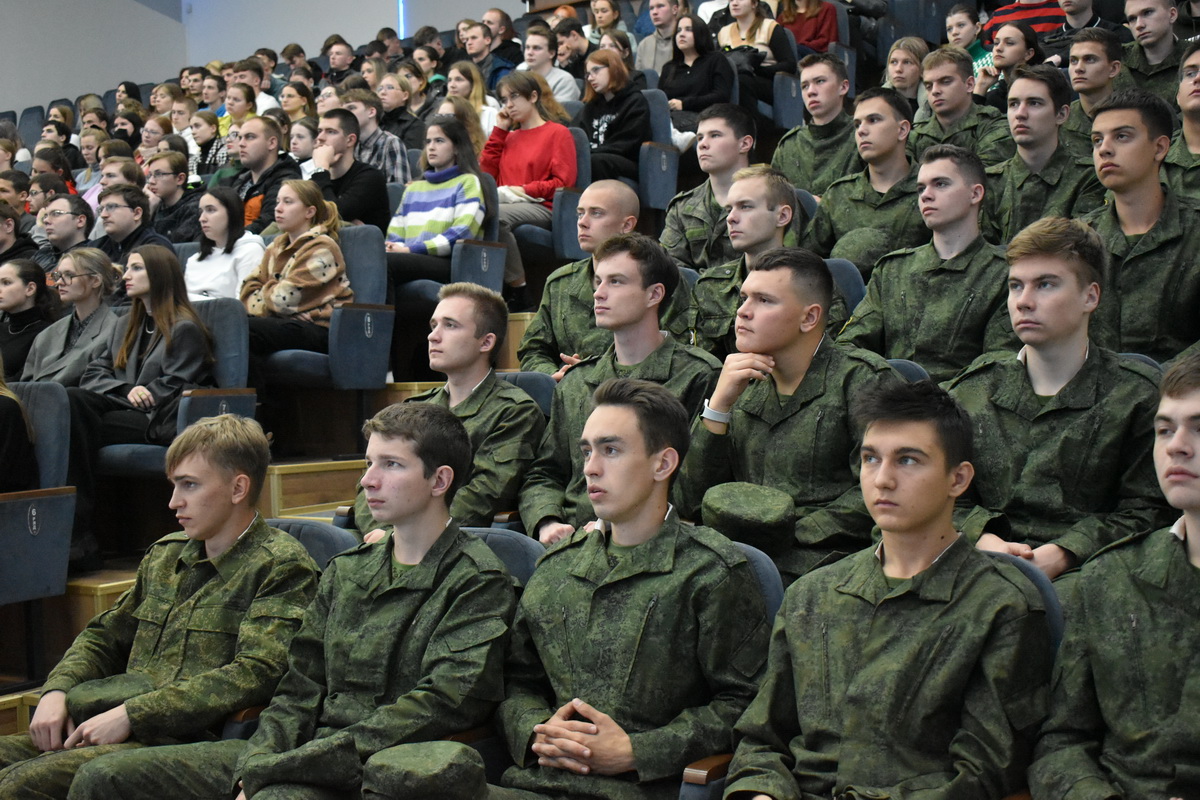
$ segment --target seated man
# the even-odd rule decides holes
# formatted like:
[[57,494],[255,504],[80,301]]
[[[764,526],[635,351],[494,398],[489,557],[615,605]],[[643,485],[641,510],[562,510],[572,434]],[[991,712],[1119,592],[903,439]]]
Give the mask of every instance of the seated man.
[[110,609],[92,620],[46,679],[28,733],[0,738],[0,797],[66,798],[75,773],[82,765],[118,751],[216,738],[227,715],[268,701],[285,669],[291,640],[317,587],[318,570],[297,540],[267,526],[255,509],[270,458],[267,439],[256,421],[229,415],[199,420],[176,438],[166,454],[167,474],[175,488],[170,502],[183,529],[155,542],[139,566],[135,585]]
[[1029,750],[1044,715],[1053,653],[1043,602],[1035,586],[1013,566],[978,551],[953,526],[954,501],[966,491],[973,477],[971,419],[942,389],[926,382],[896,385],[859,397],[853,414],[862,431],[861,490],[883,539],[837,564],[805,576],[787,590],[773,629],[767,667],[760,691],[737,725],[741,740],[730,767],[725,797],[732,799],[956,797],[997,799],[1024,789]]
[[374,91],[367,89],[355,89],[341,95],[342,107],[353,114],[359,123],[359,132],[355,152],[356,159],[381,171],[387,182],[406,184],[412,180],[407,148],[398,136],[381,128],[380,124],[384,111],[381,99]]
[[937,144],[952,144],[972,152],[986,165],[997,164],[1013,156],[1015,148],[1003,115],[991,106],[973,103],[974,82],[972,57],[963,49],[952,45],[944,45],[926,56],[922,63],[922,81],[933,113],[928,119],[915,124],[908,140],[909,153],[918,160],[927,148]]
[[84,169],[87,165],[78,147],[71,143],[72,130],[69,126],[58,120],[47,120],[42,128],[41,141],[50,142],[60,147],[66,157],[71,170]]
[[384,173],[379,169],[356,159],[355,153],[360,131],[358,121],[354,114],[343,108],[334,108],[320,116],[316,146],[313,152],[313,162],[316,168],[310,179],[322,190],[324,198],[335,203],[342,219],[348,222],[374,225],[385,233],[391,218]]
[[515,62],[509,61],[492,51],[493,33],[485,23],[479,22],[467,27],[462,36],[467,57],[479,70],[483,78],[487,92],[495,92],[500,80],[515,68]]
[[[439,292],[440,302],[433,313],[428,338],[430,368],[447,375],[445,386],[408,397],[406,402],[429,402],[450,410],[464,424],[471,441],[474,466],[450,505],[450,515],[462,526],[491,527],[495,514],[517,509],[517,494],[543,434],[546,419],[537,404],[525,391],[499,378],[494,370],[508,327],[508,308],[500,294],[474,283],[455,283],[443,286]],[[368,541],[376,541],[390,531],[376,528],[365,492],[360,491],[355,502],[355,520]]]
[[362,479],[375,520],[395,526],[389,541],[355,548],[331,560],[289,652],[288,669],[250,741],[228,740],[159,749],[159,753],[120,753],[112,761],[98,760],[77,777],[72,797],[82,800],[231,797],[240,784],[242,799],[391,796],[392,773],[405,769],[391,748],[406,742],[436,740],[485,723],[503,695],[503,653],[516,603],[510,577],[486,543],[448,521],[448,507],[470,470],[471,456],[467,432],[449,411],[430,403],[390,405],[365,424],[368,468]]
[[737,104],[721,103],[707,107],[699,115],[696,152],[700,169],[709,176],[700,186],[675,196],[668,207],[661,241],[677,264],[703,273],[710,267],[736,260],[738,255],[727,233],[727,195],[736,173],[750,166],[750,155],[755,143],[755,122],[749,112]]
[[1120,91],[1136,89],[1149,92],[1172,105],[1175,100],[1182,54],[1186,44],[1175,36],[1173,29],[1179,11],[1171,0],[1125,0],[1124,8],[1127,25],[1134,35],[1134,41],[1123,45],[1122,70],[1116,80],[1116,89]]
[[1154,422],[1153,453],[1159,486],[1168,503],[1183,514],[1172,527],[1133,535],[1105,550],[1078,574],[1065,606],[1070,619],[1055,667],[1049,717],[1042,729],[1029,776],[1033,797],[1132,797],[1192,798],[1200,795],[1200,698],[1195,691],[1196,663],[1186,656],[1200,649],[1200,623],[1194,610],[1200,573],[1200,446],[1195,423],[1200,414],[1200,356],[1182,358],[1164,376]]
[[45,232],[46,242],[39,246],[38,253],[32,257],[46,270],[50,271],[57,267],[59,259],[68,251],[86,245],[94,219],[91,207],[78,195],[65,194],[54,198],[48,203],[42,215],[42,226]]
[[1113,34],[1120,44],[1133,41],[1133,37],[1129,28],[1102,17],[1094,11],[1094,0],[1057,0],[1065,15],[1065,19],[1061,26],[1052,32],[1039,37],[1039,42],[1046,57],[1045,63],[1058,68],[1067,66],[1071,47],[1077,36],[1087,30],[1103,30]]
[[1072,566],[1083,563],[1103,547],[1127,535],[1163,524],[1165,509],[1155,489],[1150,449],[1153,414],[1157,401],[1157,370],[1139,361],[1124,358],[1089,341],[1089,320],[1101,297],[1100,267],[1108,258],[1099,236],[1082,222],[1048,216],[1019,233],[1008,246],[1008,309],[1014,331],[1024,345],[1019,353],[986,353],[946,386],[972,417],[976,430],[977,470],[973,497],[983,508],[1004,514],[1013,532],[1004,538],[988,533],[979,538],[978,547],[1028,558],[1053,579]]
[[559,22],[555,29],[556,36],[559,42],[559,48],[557,54],[557,66],[570,74],[573,78],[581,80],[585,78],[586,57],[597,49],[597,45],[591,42],[584,30],[584,23],[575,18],[568,18]]
[[270,93],[270,82],[266,75],[261,63],[257,58],[252,57],[237,62],[234,67],[233,83],[245,83],[255,90],[255,112],[260,115],[271,108],[279,108],[279,101]]
[[[122,183],[106,187],[99,195],[98,216],[106,235],[89,243],[104,252],[115,265],[124,266],[130,252],[137,247],[144,245],[161,245],[169,248],[173,245],[167,238],[156,232],[149,223],[149,199],[143,190],[134,185]],[[118,291],[123,294],[124,287],[120,286]]]
[[558,46],[557,34],[547,28],[533,28],[526,33],[523,53],[524,61],[516,68],[530,70],[542,76],[546,81],[557,101],[562,102],[580,100],[580,89],[574,78],[564,70],[554,66],[554,61]]
[[285,180],[301,179],[301,170],[295,160],[289,157],[280,157],[280,144],[283,140],[283,132],[275,121],[267,117],[254,117],[242,123],[238,143],[241,171],[228,178],[221,179],[221,185],[231,185],[243,201],[245,230],[250,233],[259,234],[273,224],[278,190]]
[[853,134],[853,121],[843,106],[850,87],[848,73],[842,60],[834,54],[818,53],[808,55],[801,59],[798,67],[804,106],[811,116],[811,122],[792,129],[780,139],[771,162],[795,187],[808,191],[819,199],[835,180],[859,171],[863,166],[856,149]]
[[1069,114],[1070,89],[1060,69],[1047,65],[1033,67],[1017,67],[1008,90],[1007,119],[1018,152],[1011,159],[986,168],[988,184],[982,221],[983,235],[990,242],[1004,245],[1032,222],[1047,216],[1078,217],[1100,206],[1104,190],[1097,179],[1089,154],[1076,151],[1059,134]]
[[38,251],[38,245],[31,236],[20,232],[20,223],[22,212],[7,202],[0,200],[0,264],[19,258],[35,258]]
[[1068,73],[1072,89],[1079,95],[1078,99],[1071,102],[1069,116],[1062,128],[1062,133],[1075,148],[1085,154],[1090,153],[1092,118],[1096,108],[1107,100],[1113,93],[1115,80],[1121,69],[1122,48],[1118,37],[1111,32],[1100,28],[1090,28],[1077,34],[1070,48]]
[[1184,53],[1180,70],[1180,79],[1176,101],[1182,116],[1182,127],[1175,135],[1164,163],[1165,178],[1173,191],[1190,199],[1200,201],[1200,42],[1192,42]]
[[668,501],[670,481],[688,447],[688,412],[664,387],[641,380],[615,379],[602,382],[575,448],[582,452],[589,493],[601,522],[575,532],[541,559],[519,602],[507,665],[505,695],[496,719],[516,764],[504,773],[499,787],[487,787],[478,755],[465,745],[447,742],[411,747],[424,751],[426,769],[394,796],[471,800],[546,797],[615,800],[665,800],[678,796],[682,769],[695,759],[730,751],[734,721],[753,695],[766,650],[768,623],[760,589],[739,547],[713,530],[683,524]]
[[906,98],[894,89],[871,88],[855,97],[854,108],[855,143],[866,169],[834,181],[826,191],[816,215],[809,223],[800,245],[825,258],[831,257],[841,241],[839,256],[853,260],[868,281],[877,258],[892,250],[923,245],[930,240],[930,234],[917,208],[917,164],[908,158],[906,145],[912,124],[912,109]]
[[870,524],[852,471],[857,434],[847,414],[851,398],[895,376],[884,360],[870,353],[840,347],[825,338],[825,319],[833,294],[833,280],[822,258],[802,249],[773,249],[759,256],[742,282],[736,326],[736,351],[727,357],[716,386],[693,427],[692,449],[682,468],[676,499],[683,515],[699,519],[704,494],[713,486],[734,481],[758,484],[782,491],[792,499],[796,520],[793,533],[776,542],[765,538],[748,542],[771,555],[787,584],[799,576],[868,544]]
[[[593,314],[594,262],[590,256],[560,268],[547,277],[541,301],[518,348],[522,370],[545,372],[561,380],[570,366],[603,353],[613,342],[613,332],[596,325]],[[577,235],[580,248],[590,255],[612,236],[633,231],[638,221],[640,206],[637,195],[628,185],[616,180],[603,180],[591,183],[580,196],[577,206]],[[691,288],[686,281],[681,281],[663,311],[661,325],[679,342],[690,342],[692,333],[690,316]]]
[[153,229],[174,243],[196,242],[201,234],[199,204],[204,190],[187,188],[188,170],[188,159],[181,153],[170,151],[156,154],[148,161],[147,188],[158,203],[151,222]]
[[19,170],[5,170],[0,172],[0,200],[7,202],[20,213],[20,221],[17,229],[22,234],[30,235],[36,224],[36,216],[26,211],[30,186],[30,176]]
[[[980,233],[979,215],[985,192],[983,164],[973,152],[949,144],[929,147],[922,158],[918,178],[919,203],[923,219],[934,235],[931,244],[890,253],[878,261],[864,297],[837,339],[841,343],[866,349],[886,357],[916,360],[936,382],[951,378],[984,352],[1016,348],[1004,301],[1006,266],[1001,248],[987,243]],[[919,304],[921,313],[914,313],[914,304]]]
[[658,243],[642,234],[621,234],[609,239],[596,250],[593,282],[596,326],[612,331],[614,342],[602,355],[579,363],[566,374],[555,390],[549,424],[520,495],[520,513],[527,531],[548,546],[595,518],[583,459],[577,446],[585,421],[584,408],[599,384],[612,377],[629,377],[660,383],[680,399],[689,415],[697,413],[712,387],[721,363],[701,349],[677,343],[661,331],[661,314],[681,280],[677,267]]

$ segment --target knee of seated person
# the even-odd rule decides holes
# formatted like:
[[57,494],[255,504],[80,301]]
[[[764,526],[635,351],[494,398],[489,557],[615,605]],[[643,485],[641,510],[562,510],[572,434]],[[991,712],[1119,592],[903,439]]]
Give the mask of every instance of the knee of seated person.
[[363,774],[362,797],[367,798],[403,797],[415,800],[422,798],[440,798],[444,800],[477,800],[487,794],[484,762],[480,755],[468,745],[450,741],[436,741],[404,744],[382,750],[367,760]]
[[96,758],[79,769],[72,780],[68,800],[104,800],[108,798],[125,797],[124,784],[121,779],[125,773],[111,766],[114,762]]

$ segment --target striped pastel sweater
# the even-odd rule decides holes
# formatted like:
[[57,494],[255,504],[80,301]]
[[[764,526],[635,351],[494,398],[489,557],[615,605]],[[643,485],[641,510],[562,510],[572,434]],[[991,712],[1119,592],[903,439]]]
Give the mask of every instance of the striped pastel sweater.
[[423,180],[418,180],[406,187],[400,206],[387,231],[387,241],[406,244],[412,253],[449,257],[454,243],[459,239],[478,238],[481,232],[484,215],[482,188],[479,179],[471,173],[464,173],[455,165],[436,172],[426,172]]

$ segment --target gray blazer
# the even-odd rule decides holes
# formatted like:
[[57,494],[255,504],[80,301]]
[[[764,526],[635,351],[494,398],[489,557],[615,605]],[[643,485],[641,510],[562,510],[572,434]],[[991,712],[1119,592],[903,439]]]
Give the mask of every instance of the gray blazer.
[[119,318],[107,305],[101,305],[89,321],[74,346],[67,350],[67,339],[73,313],[59,320],[41,332],[34,341],[24,366],[21,381],[53,381],[68,386],[78,386],[87,366],[94,361],[107,349],[112,331]]

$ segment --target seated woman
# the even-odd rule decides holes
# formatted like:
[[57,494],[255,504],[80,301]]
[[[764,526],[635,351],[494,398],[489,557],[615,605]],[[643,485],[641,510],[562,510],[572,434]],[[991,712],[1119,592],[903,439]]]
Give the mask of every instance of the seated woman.
[[435,116],[429,122],[426,132],[426,144],[421,157],[422,178],[409,184],[388,229],[386,246],[389,278],[394,286],[420,278],[446,283],[450,278],[450,258],[454,244],[461,239],[479,238],[485,215],[485,209],[478,162],[466,128],[454,116]]
[[477,157],[481,154],[487,138],[483,133],[478,115],[469,102],[464,98],[448,96],[442,100],[437,114],[453,116],[465,127]]
[[611,31],[604,34],[601,38],[599,49],[608,50],[617,54],[621,59],[629,75],[629,81],[639,91],[648,88],[647,78],[643,71],[635,69],[634,65],[635,61],[629,35],[622,31]]
[[908,99],[915,112],[914,121],[918,122],[928,118],[931,113],[928,104],[922,80],[922,63],[929,50],[924,40],[918,37],[904,37],[894,42],[889,51],[886,64],[884,87],[893,88]]
[[0,357],[0,493],[28,491],[38,487],[38,472],[33,441],[33,429],[22,404],[4,380],[4,364]]
[[314,96],[311,88],[302,82],[288,82],[280,91],[279,97],[280,107],[287,115],[289,122],[293,122],[305,118],[315,118],[317,115]]
[[118,106],[123,102],[127,100],[133,100],[140,104],[143,100],[140,89],[140,85],[133,81],[122,81],[117,86],[115,90],[115,101]]
[[628,178],[636,180],[638,176],[638,161],[641,144],[651,138],[650,114],[647,100],[628,80],[628,74],[623,63],[614,52],[606,50],[596,50],[588,56],[585,65],[587,87],[584,97],[584,107],[574,124],[583,130],[589,141],[591,149],[592,180]]
[[424,74],[420,67],[413,60],[405,60],[398,64],[395,71],[398,76],[407,80],[411,94],[408,103],[407,110],[420,120],[424,121],[435,114],[441,100],[446,94],[446,80],[431,82]]
[[[785,32],[778,22],[767,18],[762,0],[730,0],[728,8],[734,21],[718,31],[718,44],[725,51],[736,50],[741,47],[752,47],[762,55],[762,61],[754,66],[747,65],[738,69],[739,103],[761,121],[765,118],[758,112],[758,101],[773,102],[774,75],[779,72],[796,73],[797,59]],[[759,131],[770,130],[763,122]]]
[[518,246],[512,231],[518,225],[529,224],[550,228],[554,194],[557,189],[574,186],[577,176],[575,142],[565,126],[553,120],[561,110],[542,77],[526,70],[511,72],[499,81],[498,92],[506,103],[485,145],[480,163],[482,168],[496,179],[501,201],[499,210],[500,242],[506,246],[505,280],[511,307],[522,311],[536,302],[527,296],[525,271]]
[[266,249],[261,236],[244,231],[244,205],[232,187],[212,187],[202,196],[199,203],[199,220],[202,233],[199,239],[200,250],[187,260],[185,276],[189,299],[195,301],[220,297],[240,299],[240,288],[247,277],[261,264]]
[[5,138],[0,138],[0,172],[13,169],[19,149],[13,140]]
[[372,91],[376,90],[381,79],[388,72],[386,62],[383,58],[377,57],[363,58],[359,72]]
[[240,289],[240,297],[249,314],[253,385],[262,386],[261,360],[271,353],[287,349],[299,349],[328,353],[328,327],[335,307],[353,301],[353,293],[346,275],[344,258],[337,242],[340,219],[335,205],[325,200],[316,184],[303,180],[286,180],[278,191],[275,222],[281,232],[266,250],[259,267],[246,278]]
[[179,85],[168,83],[162,83],[157,85],[152,89],[149,100],[151,112],[156,115],[161,115],[169,118],[174,102],[184,99],[185,94]]
[[108,346],[112,331],[119,320],[108,304],[120,274],[107,256],[97,248],[79,247],[63,255],[51,276],[55,282],[60,301],[72,309],[71,313],[50,325],[35,338],[24,366],[21,379],[25,381],[54,381],[67,386],[79,386],[86,367],[101,356]]
[[233,124],[239,127],[247,120],[256,116],[256,91],[247,84],[238,82],[231,85],[226,92],[225,115],[219,118],[221,130],[225,136]]
[[191,117],[191,128],[198,152],[190,156],[189,173],[204,176],[211,175],[228,163],[229,155],[225,142],[220,134],[218,117],[212,111],[198,111]]
[[974,94],[977,99],[982,98],[983,102],[1003,112],[1007,112],[1007,100],[1008,88],[1017,67],[1025,65],[1035,66],[1043,62],[1044,56],[1037,39],[1037,35],[1031,26],[1023,22],[1009,22],[1001,25],[994,33],[992,56],[993,66],[981,68],[975,82]]
[[[145,175],[132,157],[132,150],[126,142],[114,139],[101,143],[98,152],[99,166],[96,171],[96,181],[91,187],[81,192],[81,196],[91,207],[95,213],[98,206],[98,195],[108,185],[122,181],[144,186]],[[103,235],[103,226],[98,224],[93,230],[92,239]],[[106,163],[115,158],[113,169],[106,170]]]
[[836,10],[832,3],[821,0],[779,0],[775,18],[779,24],[792,32],[796,41],[799,58],[817,52],[821,53],[826,52],[830,44],[838,41],[838,26]]
[[384,130],[400,138],[407,148],[420,149],[424,144],[424,122],[416,117],[407,107],[412,93],[408,80],[396,74],[390,73],[383,76],[376,90],[382,104],[384,112],[379,121],[379,126]]
[[118,111],[114,117],[110,134],[113,139],[127,143],[131,149],[131,154],[141,146],[141,132],[143,124],[143,118],[135,111]]
[[291,155],[299,164],[303,179],[309,179],[316,170],[312,157],[316,143],[317,131],[317,124],[312,118],[304,118],[293,123],[290,127],[290,143],[289,147]]
[[432,84],[446,81],[442,72],[442,56],[434,46],[424,45],[414,49],[412,59],[422,70],[427,80]]
[[[604,34],[618,30],[627,34],[629,30],[625,23],[621,18],[621,10],[616,0],[591,0],[590,7],[594,24],[584,26],[584,32],[590,42],[599,46]],[[631,35],[629,43],[632,48],[636,47],[636,42]]]
[[711,34],[706,24],[697,14],[687,14],[678,19],[673,48],[673,57],[663,68],[658,87],[667,95],[673,126],[680,131],[696,132],[699,113],[712,104],[730,102],[735,78],[734,71],[728,60],[722,53],[715,51]]
[[979,39],[982,29],[978,12],[973,5],[957,4],[951,8],[946,17],[946,33],[949,44],[965,49],[972,56],[974,73],[977,78],[984,68],[993,66],[992,54]]
[[448,72],[447,87],[447,96],[457,96],[468,100],[479,116],[482,129],[485,136],[489,136],[496,122],[500,107],[495,98],[488,95],[482,75],[471,61],[459,61],[452,65]]
[[83,193],[99,182],[100,174],[99,166],[101,145],[110,140],[107,133],[97,128],[85,128],[80,135],[80,151],[87,165],[76,183],[76,192]]
[[148,173],[150,159],[159,153],[159,144],[165,136],[173,131],[168,115],[151,116],[144,124],[141,133],[141,143],[134,153],[134,160]]
[[[57,294],[46,284],[46,273],[40,265],[28,258],[18,258],[0,264],[0,353],[5,365],[5,378],[10,382],[20,380],[28,354],[36,337],[58,319],[61,314],[61,306]],[[7,222],[7,217],[0,217],[0,222]],[[11,208],[5,204],[4,211]]]

